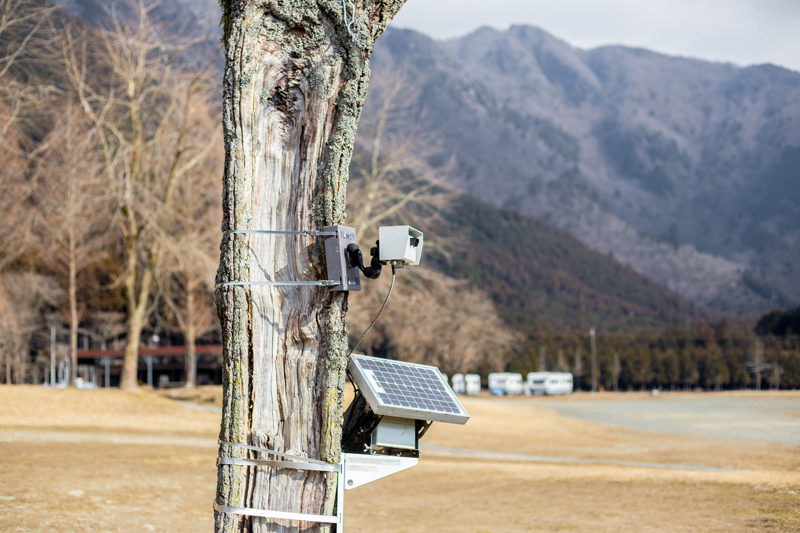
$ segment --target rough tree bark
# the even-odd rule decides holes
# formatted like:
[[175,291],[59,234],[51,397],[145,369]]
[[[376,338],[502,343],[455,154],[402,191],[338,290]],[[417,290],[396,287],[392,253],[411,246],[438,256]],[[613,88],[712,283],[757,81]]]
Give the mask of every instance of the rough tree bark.
[[[367,90],[371,47],[405,0],[286,0],[282,1],[230,0],[223,2],[226,54],[224,89],[224,121],[226,160],[223,190],[223,229],[310,230],[344,222],[345,190],[356,127]],[[339,461],[345,360],[347,351],[346,298],[342,293],[330,293],[325,287],[230,286],[218,288],[216,295],[224,342],[222,441],[245,443],[335,463]],[[224,505],[329,515],[334,509],[336,479],[335,474],[238,466],[219,466],[216,501]],[[312,280],[325,278],[324,255],[320,240],[296,235],[276,236],[224,234],[217,281]],[[216,512],[216,531],[290,531],[321,527],[313,524],[260,519]],[[221,453],[244,456],[242,452],[223,446]]]
[[[223,229],[307,230],[344,222],[345,192],[356,127],[367,90],[371,47],[405,0],[306,0],[280,1],[231,0],[223,3],[226,53],[224,93],[225,169],[223,188]],[[342,293],[331,293],[324,287],[230,286],[217,289],[217,300],[224,342],[222,441],[245,443],[335,463],[339,461],[345,360],[347,351],[346,298]],[[219,466],[216,502],[224,505],[329,515],[334,511],[336,479],[335,474],[237,466]],[[321,240],[298,236],[224,235],[217,281],[310,280],[326,278]],[[216,512],[216,531],[291,531],[322,526],[296,522],[278,522]],[[242,455],[236,448],[221,447],[223,454]]]

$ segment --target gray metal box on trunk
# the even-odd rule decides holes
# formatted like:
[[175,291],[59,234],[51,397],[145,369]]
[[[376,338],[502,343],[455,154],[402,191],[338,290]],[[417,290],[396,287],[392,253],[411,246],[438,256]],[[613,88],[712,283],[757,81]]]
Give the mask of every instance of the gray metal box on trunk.
[[327,279],[339,281],[339,285],[331,286],[330,291],[339,291],[360,290],[360,275],[358,267],[348,265],[345,251],[350,243],[357,244],[355,228],[344,226],[328,226],[323,228],[323,232],[335,232],[335,235],[327,235],[324,239],[327,269]]

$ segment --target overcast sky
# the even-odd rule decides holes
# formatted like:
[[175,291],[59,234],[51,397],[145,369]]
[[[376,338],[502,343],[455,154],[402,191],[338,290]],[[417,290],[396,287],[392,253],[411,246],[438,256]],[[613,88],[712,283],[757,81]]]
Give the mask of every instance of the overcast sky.
[[588,48],[608,44],[622,44],[641,47],[664,53],[747,65],[771,62],[800,72],[800,0],[408,0],[393,22],[393,26],[413,29],[437,38],[446,38],[464,35],[484,24],[503,30],[514,24],[527,24],[537,26],[579,48]]

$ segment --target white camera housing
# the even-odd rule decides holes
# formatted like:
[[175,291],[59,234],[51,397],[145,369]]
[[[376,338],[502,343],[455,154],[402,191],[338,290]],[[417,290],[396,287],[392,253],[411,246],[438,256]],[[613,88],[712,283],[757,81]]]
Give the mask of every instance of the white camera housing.
[[423,232],[406,225],[398,226],[383,226],[379,227],[379,260],[382,262],[394,262],[411,266],[418,265],[420,261],[423,245]]

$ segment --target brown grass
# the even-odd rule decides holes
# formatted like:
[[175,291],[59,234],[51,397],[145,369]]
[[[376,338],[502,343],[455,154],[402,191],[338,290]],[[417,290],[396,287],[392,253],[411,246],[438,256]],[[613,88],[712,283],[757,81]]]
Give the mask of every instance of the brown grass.
[[127,392],[114,389],[103,389],[91,391],[82,391],[66,389],[47,389],[35,386],[0,386],[0,427],[8,428],[12,427],[66,430],[70,431],[95,429],[104,431],[201,436],[215,435],[219,430],[219,416],[192,408],[176,408],[176,403],[144,390],[137,392]]
[[[432,445],[528,454],[733,467],[744,472],[709,472],[592,464],[555,464],[477,459],[425,449],[417,467],[351,491],[345,497],[346,531],[451,532],[600,531],[800,531],[800,453],[793,447],[751,442],[641,433],[566,418],[536,404],[466,400],[465,405],[473,417],[465,427],[435,423],[423,442]],[[187,407],[150,392],[49,390],[38,387],[0,387],[0,531],[209,531],[213,525],[211,508],[216,480],[215,460],[219,415]],[[216,403],[220,389],[209,388],[198,391],[172,391],[171,395]]]

